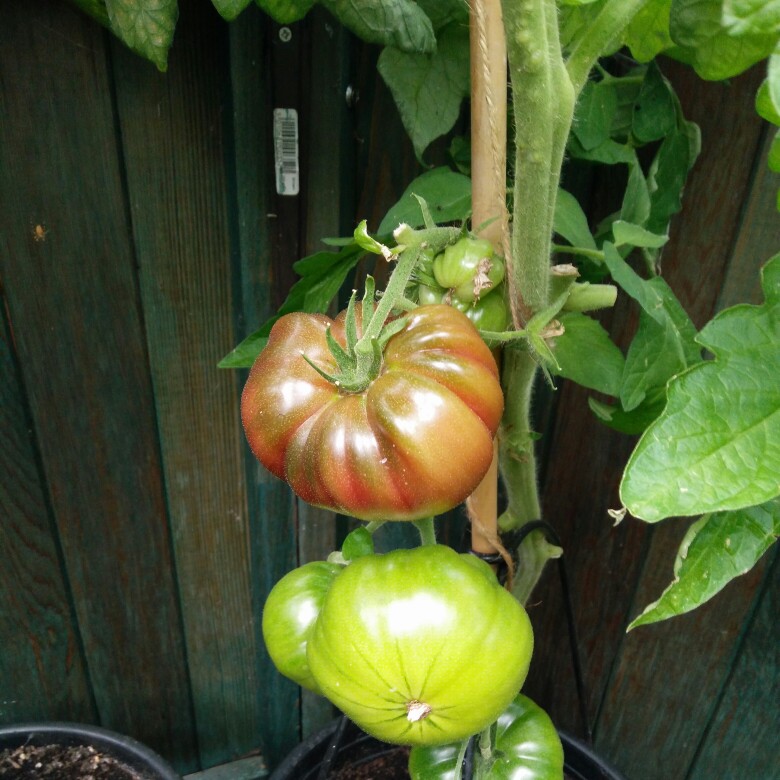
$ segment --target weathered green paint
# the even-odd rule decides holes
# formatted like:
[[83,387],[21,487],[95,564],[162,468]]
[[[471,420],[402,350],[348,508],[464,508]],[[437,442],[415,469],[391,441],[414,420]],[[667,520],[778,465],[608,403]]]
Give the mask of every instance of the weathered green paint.
[[243,437],[239,423],[237,374],[215,369],[216,363],[238,340],[234,330],[229,201],[225,164],[229,118],[227,27],[206,4],[182,16],[166,75],[158,74],[118,43],[113,46],[115,82],[131,216],[168,505],[201,765],[208,766],[238,758],[254,746],[261,728],[256,661],[258,652],[251,588],[252,568],[245,480],[241,479]]
[[[237,404],[244,374],[216,370],[218,359],[273,311],[294,279],[291,263],[317,248],[319,236],[344,234],[362,217],[374,227],[419,169],[388,93],[375,71],[376,48],[357,45],[322,12],[292,26],[291,42],[253,5],[227,26],[206,2],[183,11],[166,76],[118,46],[100,27],[60,0],[9,0],[0,6],[0,275],[8,327],[0,350],[0,721],[69,716],[119,729],[146,741],[186,772],[219,765],[197,780],[261,778],[301,737],[331,717],[330,706],[278,676],[263,647],[259,617],[272,584],[299,562],[324,556],[337,542],[332,515],[303,505],[252,459],[241,434]],[[567,550],[597,745],[635,780],[721,776],[772,776],[776,752],[755,745],[776,719],[777,566],[763,565],[693,615],[623,635],[626,623],[671,577],[670,547],[683,535],[681,523],[649,528],[630,519],[612,529],[605,510],[616,505],[618,471],[632,443],[598,426],[586,412],[586,394],[564,383],[544,410],[548,447],[570,455],[542,464],[546,517],[558,528]],[[777,247],[776,181],[764,169],[767,135],[751,111],[758,70],[728,85],[704,85],[679,66],[670,66],[687,113],[702,123],[705,150],[686,192],[690,211],[675,220],[674,232],[687,238],[665,248],[664,271],[700,326],[716,310],[757,292],[756,269]],[[526,691],[551,711],[559,726],[580,731],[558,581],[551,571],[530,606],[538,647]],[[274,107],[299,109],[303,192],[294,199],[275,195],[270,132]],[[609,175],[594,177],[592,212],[607,211],[613,189]],[[613,333],[631,325],[633,314],[622,303],[605,318]],[[415,541],[409,528],[380,530],[382,547]],[[457,545],[464,517],[458,513],[440,537]],[[444,145],[433,146],[429,159],[444,162]],[[230,762],[261,749],[264,757]],[[360,98],[347,106],[346,85]]]
[[780,758],[776,749],[777,729],[780,719],[780,648],[777,635],[777,620],[780,613],[780,558],[775,550],[768,554],[771,559],[755,613],[747,624],[746,632],[716,708],[713,720],[694,759],[688,780],[707,780],[718,777],[771,778],[780,776]]
[[24,392],[12,352],[12,335],[3,319],[0,331],[0,550],[3,554],[0,569],[0,635],[3,639],[0,655],[0,724],[49,718],[90,720],[96,717],[67,588],[67,583],[35,446],[35,436],[24,400]]
[[[3,4],[0,62],[3,77],[2,210],[6,250],[2,254],[2,276],[9,318],[56,527],[98,717],[102,724],[139,738],[186,766],[194,761],[189,688],[159,460],[153,400],[127,220],[103,33],[94,22],[64,3]],[[47,233],[35,241],[30,232],[41,224]]]

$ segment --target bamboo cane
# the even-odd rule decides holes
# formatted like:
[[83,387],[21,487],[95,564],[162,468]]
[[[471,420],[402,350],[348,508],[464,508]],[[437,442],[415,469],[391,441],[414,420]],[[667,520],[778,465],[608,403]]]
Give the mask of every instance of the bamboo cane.
[[[470,17],[472,189],[472,227],[508,257],[509,246],[508,215],[506,208],[506,162],[507,70],[505,36],[500,0],[471,0]],[[494,457],[489,472],[467,501],[467,508],[472,525],[472,549],[479,553],[492,553],[503,550],[498,539],[497,513],[498,450],[494,444]]]

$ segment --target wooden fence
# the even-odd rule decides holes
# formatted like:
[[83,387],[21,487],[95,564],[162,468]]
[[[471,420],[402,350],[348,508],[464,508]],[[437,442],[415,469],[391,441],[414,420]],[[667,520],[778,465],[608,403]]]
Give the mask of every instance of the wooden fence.
[[[0,361],[0,723],[54,718],[98,723],[148,742],[186,774],[258,753],[271,766],[305,735],[333,717],[329,706],[278,677],[264,651],[258,625],[263,599],[274,581],[297,563],[324,556],[343,529],[331,515],[299,503],[248,456],[237,412],[243,373],[217,370],[216,362],[275,309],[294,279],[291,263],[319,247],[319,237],[345,234],[362,217],[374,227],[419,169],[375,66],[377,50],[354,42],[323,12],[290,26],[290,39],[253,6],[228,26],[205,0],[183,6],[168,72],[161,75],[63,0],[7,0],[0,8],[0,276],[3,308]],[[605,510],[617,504],[616,480],[632,443],[599,427],[587,411],[584,392],[563,382],[540,416],[543,447],[572,455],[542,464],[545,510],[566,546],[596,746],[633,780],[778,777],[778,578],[774,555],[694,614],[625,634],[626,623],[670,581],[671,555],[688,524],[672,520],[654,528],[629,520],[613,529]],[[777,247],[776,180],[765,169],[768,135],[751,108],[759,71],[725,84],[704,84],[670,63],[687,115],[701,124],[705,150],[687,189],[688,211],[675,221],[676,240],[664,254],[664,271],[698,325],[737,300],[761,300],[756,270]],[[528,690],[567,731],[581,733],[558,582],[550,572],[530,609],[538,637]],[[292,198],[274,194],[271,113],[277,107],[298,109],[301,129],[301,194]],[[632,311],[621,302],[605,321],[617,333],[631,323]],[[593,209],[609,200],[609,179],[593,183]]]

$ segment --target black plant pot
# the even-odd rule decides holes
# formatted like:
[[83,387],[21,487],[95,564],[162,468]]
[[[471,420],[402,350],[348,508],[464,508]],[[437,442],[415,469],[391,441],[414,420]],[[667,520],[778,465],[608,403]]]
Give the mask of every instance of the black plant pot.
[[[339,738],[338,733],[340,720],[336,720],[325,728],[306,739],[291,752],[274,771],[269,780],[326,780],[329,774],[323,765],[330,762],[330,767],[333,772],[348,763],[354,767],[365,765],[383,758],[405,761],[405,757],[396,755],[404,749],[381,742],[360,731],[353,724],[349,723]],[[622,776],[599,757],[583,742],[564,733],[560,733],[564,751],[566,776],[572,780],[623,780]]]
[[181,780],[181,776],[162,758],[151,749],[131,738],[99,727],[76,723],[60,722],[21,723],[0,728],[0,751],[26,746],[58,745],[63,747],[90,746],[100,753],[114,759],[139,775],[144,780]]

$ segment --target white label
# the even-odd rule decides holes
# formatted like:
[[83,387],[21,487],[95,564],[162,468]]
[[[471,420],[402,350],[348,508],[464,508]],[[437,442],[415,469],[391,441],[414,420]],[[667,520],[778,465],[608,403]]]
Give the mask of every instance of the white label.
[[275,109],[273,113],[273,129],[276,182],[276,190],[279,195],[288,196],[296,196],[299,192],[299,164],[298,141],[298,117],[296,109]]

